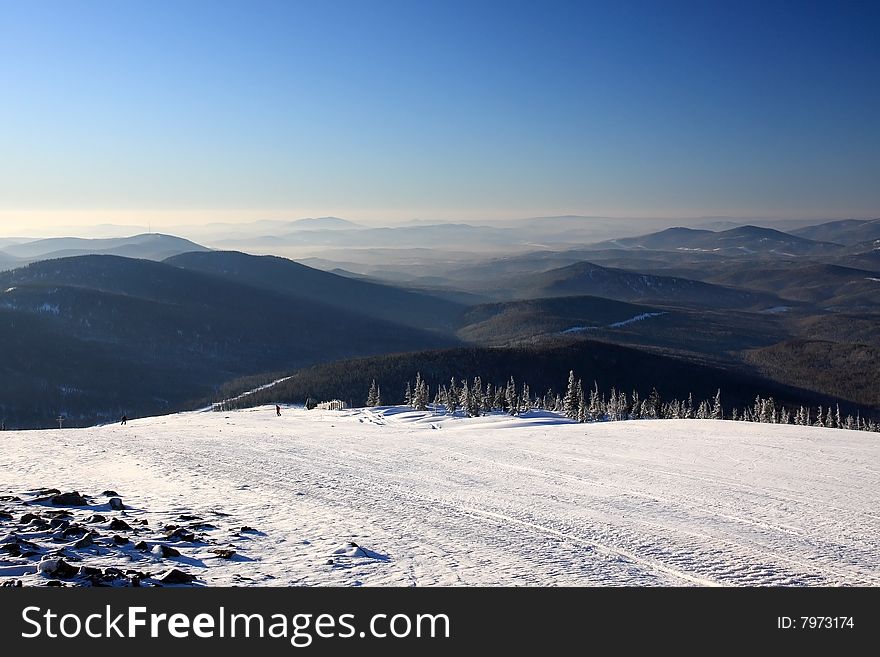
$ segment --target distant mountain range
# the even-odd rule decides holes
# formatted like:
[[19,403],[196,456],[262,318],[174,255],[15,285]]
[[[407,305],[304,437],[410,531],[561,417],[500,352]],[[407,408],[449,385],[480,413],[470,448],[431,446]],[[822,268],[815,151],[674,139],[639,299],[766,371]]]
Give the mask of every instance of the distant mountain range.
[[[842,399],[880,410],[880,393],[867,373],[880,346],[880,220],[851,220],[792,227],[792,234],[771,227],[743,225],[714,230],[679,227],[589,244],[583,237],[612,228],[608,218],[556,217],[485,225],[421,223],[387,228],[367,227],[332,216],[289,221],[260,221],[243,227],[238,239],[258,234],[259,251],[284,251],[287,245],[310,245],[318,269],[281,257],[215,250],[184,238],[152,233],[112,239],[53,238],[49,239],[3,238],[0,245],[0,297],[0,416],[10,426],[49,426],[60,412],[76,424],[187,407],[195,399],[212,397],[230,380],[322,367],[319,390],[338,390],[337,381],[353,379],[331,362],[372,355],[369,367],[389,367],[401,377],[406,366],[436,363],[434,350],[468,346],[439,357],[459,366],[477,353],[499,375],[556,366],[563,353],[610,375],[618,366],[641,372],[641,357],[659,368],[646,384],[655,385],[662,376],[690,376],[698,365],[722,382],[733,372],[780,393]],[[219,223],[209,230],[234,231],[237,225]],[[818,357],[827,342],[834,358]],[[581,347],[598,352],[586,360]],[[772,388],[767,378],[791,387]]]
[[832,242],[845,245],[853,245],[880,240],[880,219],[864,220],[849,220],[835,221],[808,227],[792,230],[791,234],[813,240]]
[[631,238],[622,238],[599,244],[597,248],[614,248],[664,250],[688,250],[703,251],[730,255],[775,254],[786,256],[814,255],[831,253],[839,249],[841,245],[828,242],[821,242],[772,229],[753,226],[742,226],[718,232],[680,227],[670,228],[659,232]]
[[155,233],[147,233],[122,238],[90,239],[67,237],[20,241],[5,244],[0,255],[0,269],[6,269],[22,266],[36,261],[84,255],[111,255],[160,261],[177,254],[195,251],[208,251],[206,247],[179,237]]

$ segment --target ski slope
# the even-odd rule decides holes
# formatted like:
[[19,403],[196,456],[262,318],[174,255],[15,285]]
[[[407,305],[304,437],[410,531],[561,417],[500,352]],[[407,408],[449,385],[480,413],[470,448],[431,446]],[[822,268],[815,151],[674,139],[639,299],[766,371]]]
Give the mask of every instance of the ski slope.
[[[880,585],[880,437],[873,433],[724,421],[666,420],[574,424],[553,414],[536,412],[524,417],[453,418],[397,408],[326,411],[285,408],[278,418],[272,406],[227,413],[201,412],[132,420],[125,426],[0,433],[0,494],[23,496],[43,486],[71,490],[98,497],[106,488],[118,492],[129,508],[121,515],[129,521],[149,521],[138,533],[149,542],[162,525],[194,517],[212,522],[202,541],[174,544],[182,556],[169,558],[131,548],[66,550],[82,564],[119,565],[120,554],[137,569],[157,571],[172,566],[193,574],[205,585],[611,585],[615,586],[816,585]],[[30,560],[0,556],[0,578],[15,576],[30,585],[43,581]],[[237,551],[233,559],[220,559],[208,550],[221,545]]]

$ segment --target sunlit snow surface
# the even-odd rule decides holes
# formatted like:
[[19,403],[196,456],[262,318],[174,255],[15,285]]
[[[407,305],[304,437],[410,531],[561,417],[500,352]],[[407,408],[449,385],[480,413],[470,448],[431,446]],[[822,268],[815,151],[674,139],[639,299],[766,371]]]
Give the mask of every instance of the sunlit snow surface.
[[[880,576],[880,435],[864,432],[722,421],[675,420],[575,424],[551,414],[534,413],[524,417],[451,418],[396,408],[334,412],[285,408],[279,418],[272,407],[225,413],[203,412],[133,420],[126,426],[0,433],[0,495],[46,486],[96,495],[107,488],[117,491],[128,504],[151,512],[151,526],[182,514],[230,514],[231,522],[253,527],[256,532],[230,537],[242,560],[209,559],[197,546],[172,563],[210,585],[879,585]],[[29,570],[7,570],[18,578]]]

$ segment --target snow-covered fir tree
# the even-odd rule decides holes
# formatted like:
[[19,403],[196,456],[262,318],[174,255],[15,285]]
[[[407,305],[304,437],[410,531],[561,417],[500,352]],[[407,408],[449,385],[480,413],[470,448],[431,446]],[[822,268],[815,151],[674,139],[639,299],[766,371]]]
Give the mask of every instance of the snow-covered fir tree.
[[370,386],[365,404],[368,407],[374,407],[378,405],[379,401],[379,392],[377,384],[375,379],[373,379]]
[[568,384],[564,398],[564,404],[563,411],[566,417],[577,420],[579,404],[577,388],[577,383],[575,379],[575,375],[573,370],[571,370],[569,376]]

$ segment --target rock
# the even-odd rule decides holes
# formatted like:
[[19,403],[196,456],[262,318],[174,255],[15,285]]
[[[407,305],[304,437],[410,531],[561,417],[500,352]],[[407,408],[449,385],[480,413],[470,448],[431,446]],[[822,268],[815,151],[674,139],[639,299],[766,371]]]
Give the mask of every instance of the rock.
[[64,493],[53,495],[50,500],[52,504],[62,506],[84,506],[88,505],[88,501],[76,491]]
[[63,530],[70,526],[70,521],[66,519],[57,517],[51,520],[49,525],[51,529]]
[[50,524],[47,520],[37,517],[32,520],[28,523],[28,527],[36,531],[41,531],[49,528]]
[[114,497],[119,496],[117,492],[113,490],[106,490],[101,493],[102,496],[109,497]]
[[215,554],[219,557],[225,559],[229,559],[236,554],[236,550],[229,548],[213,548],[208,551]]
[[63,587],[66,585],[65,584],[58,580],[51,580],[46,583],[47,588],[48,587]]
[[328,559],[325,563],[325,565],[334,565],[334,560],[332,559]]
[[140,541],[134,545],[135,548],[140,551],[147,551],[149,548],[148,544],[144,541]]
[[109,580],[121,578],[125,576],[123,572],[119,569],[114,567],[109,567],[104,570],[103,574],[103,578]]
[[178,516],[178,520],[187,521],[192,521],[201,520],[200,516],[189,514],[182,514]]
[[36,514],[28,512],[21,516],[20,521],[19,519],[20,524],[28,524],[35,519],[39,519],[39,516]]
[[79,575],[85,577],[98,577],[102,576],[102,572],[100,568],[87,566],[80,567]]
[[130,540],[126,537],[118,535],[114,535],[111,540],[117,545],[125,545],[130,543]]
[[17,496],[11,495],[3,495],[5,496],[0,496],[0,501],[5,502],[10,502],[21,501],[21,498]]
[[205,531],[215,530],[217,527],[210,523],[204,522],[195,522],[189,525],[190,530]]
[[94,546],[94,541],[91,534],[87,534],[73,544],[73,548],[78,549]]
[[242,532],[255,532],[257,531],[253,528],[249,526],[242,526],[239,531]]
[[130,585],[133,587],[140,587],[141,583],[141,578],[137,576],[132,576],[130,579]]
[[87,529],[75,523],[70,525],[63,530],[62,535],[65,538],[75,537],[79,537],[87,533]]
[[196,578],[190,574],[175,568],[173,568],[158,576],[156,579],[164,584],[188,584],[193,582]]
[[73,516],[72,512],[64,509],[47,509],[43,511],[42,510],[42,514],[53,518],[69,518]]
[[0,511],[0,519],[6,520],[10,520],[14,519],[12,514],[5,511]]
[[117,497],[112,497],[108,500],[109,506],[110,504],[111,509],[119,511],[123,510],[125,507],[121,498]]
[[166,537],[171,540],[177,540],[182,541],[193,542],[197,539],[194,533],[184,528],[178,528],[174,530],[166,533]]
[[357,544],[353,541],[349,541],[332,552],[333,555],[336,555],[350,557],[368,557],[367,553]]
[[129,531],[132,529],[130,525],[123,520],[119,518],[115,518],[110,522],[109,529],[113,531]]
[[158,557],[164,558],[181,556],[180,552],[172,547],[162,544],[157,544],[151,549],[152,554]]
[[68,563],[61,558],[45,558],[37,564],[37,572],[44,575],[53,576],[62,579],[67,579],[73,577],[79,572],[79,568]]
[[14,558],[22,557],[22,551],[19,545],[15,543],[9,543],[0,545],[0,552]]
[[39,489],[33,493],[36,496],[47,496],[51,495],[60,494],[61,492],[60,490],[53,488],[47,488],[43,489]]
[[84,521],[87,523],[101,523],[106,522],[107,518],[100,514],[95,514],[89,517]]

